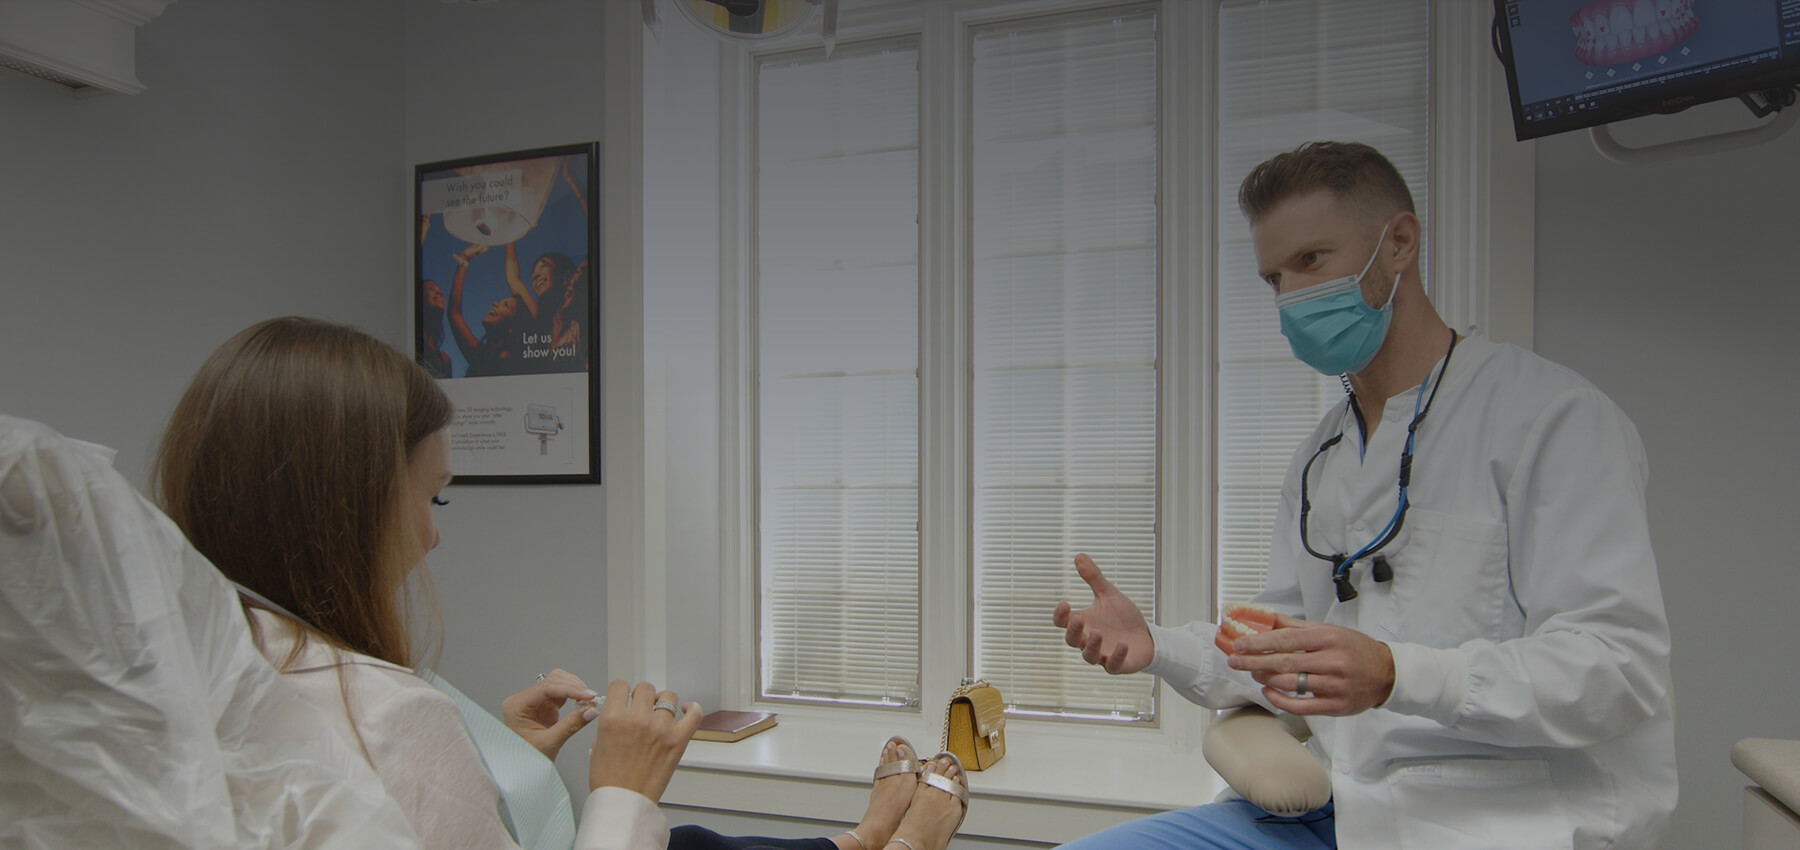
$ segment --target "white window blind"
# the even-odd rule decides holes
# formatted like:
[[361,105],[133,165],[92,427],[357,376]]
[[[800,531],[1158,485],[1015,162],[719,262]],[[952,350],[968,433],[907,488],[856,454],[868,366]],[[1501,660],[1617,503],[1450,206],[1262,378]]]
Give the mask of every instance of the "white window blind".
[[1219,427],[1218,603],[1249,599],[1264,587],[1270,542],[1275,515],[1284,473],[1296,448],[1343,393],[1339,379],[1321,376],[1293,358],[1279,328],[1271,291],[1258,277],[1249,231],[1236,205],[1236,189],[1250,169],[1269,157],[1313,140],[1362,142],[1374,146],[1393,162],[1407,181],[1429,238],[1429,112],[1430,4],[1421,0],[1228,0],[1221,5],[1219,37],[1219,145],[1216,152],[1220,184],[1218,281]]
[[915,44],[837,50],[834,56],[770,57],[757,63],[755,287],[758,394],[760,682],[763,697],[912,706],[919,690],[918,379],[918,51]]
[[1157,315],[1157,95],[1156,14],[1146,8],[1120,12],[996,25],[974,31],[972,71],[973,455],[976,672],[999,687],[1014,711],[1139,720],[1153,718],[1153,679],[1109,676],[1066,647],[1048,618],[1056,601],[1089,598],[1070,561],[1076,552],[1088,552],[1119,587],[1153,617],[1156,599]]

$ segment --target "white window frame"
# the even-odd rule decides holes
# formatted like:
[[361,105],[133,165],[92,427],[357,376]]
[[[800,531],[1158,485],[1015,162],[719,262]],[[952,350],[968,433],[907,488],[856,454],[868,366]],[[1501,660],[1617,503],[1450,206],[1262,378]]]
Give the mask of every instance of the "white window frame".
[[[967,56],[967,27],[983,21],[1122,5],[1098,0],[918,0],[842,15],[839,41],[903,35],[922,11],[921,102],[949,93],[959,107],[951,114],[921,115],[921,273],[925,280],[953,282],[921,288],[921,386],[948,381],[955,391],[921,398],[921,559],[942,567],[923,576],[922,610],[955,619],[957,629],[923,624],[921,712],[884,710],[772,704],[786,726],[880,738],[899,730],[927,749],[935,746],[942,704],[956,683],[941,660],[970,658],[967,601],[970,591],[968,375],[969,339],[945,328],[968,328],[969,226],[955,168],[940,152],[966,132],[966,66],[941,53],[954,37]],[[1160,489],[1160,621],[1168,625],[1211,618],[1211,566],[1214,559],[1214,413],[1211,335],[1175,331],[1212,325],[1211,280],[1219,230],[1244,223],[1217,220],[1216,192],[1235,187],[1235,177],[1215,175],[1212,69],[1216,3],[1165,0],[1160,13],[1163,42],[1193,48],[1160,50],[1162,242]],[[1453,326],[1531,347],[1534,148],[1513,141],[1503,79],[1488,47],[1489,15],[1463,0],[1419,0],[1432,17],[1433,251],[1428,277],[1439,309]],[[755,581],[754,361],[747,330],[754,202],[741,187],[753,164],[746,125],[754,95],[749,53],[730,45],[720,47],[721,355],[720,512],[723,637],[720,692],[737,707],[751,707],[756,694]],[[1067,798],[1129,816],[1165,805],[1152,786],[1190,776],[1209,714],[1164,690],[1159,695],[1160,724],[1146,730],[1025,720],[1008,726],[1013,755],[980,778],[994,827],[970,826],[991,835],[1052,840],[1071,834]],[[742,750],[691,752],[669,802],[798,817],[838,819],[861,809],[842,807],[845,799],[742,778],[794,772],[809,756]],[[666,600],[642,590],[663,572],[651,557],[637,579],[609,578],[609,584],[656,608],[642,617],[612,618],[627,599],[609,598],[608,658],[628,658],[656,673],[657,641],[615,627],[673,612]],[[608,499],[608,551],[632,547],[628,537],[657,522],[617,522]],[[855,762],[796,783],[844,781],[866,790],[865,765]],[[1029,764],[1048,751],[1067,778],[1005,767]],[[1094,775],[1140,777],[1143,783],[1092,782]],[[782,48],[804,47],[815,34],[786,40]],[[609,105],[615,85],[633,83],[608,77]],[[1189,803],[1200,788],[1181,791]]]

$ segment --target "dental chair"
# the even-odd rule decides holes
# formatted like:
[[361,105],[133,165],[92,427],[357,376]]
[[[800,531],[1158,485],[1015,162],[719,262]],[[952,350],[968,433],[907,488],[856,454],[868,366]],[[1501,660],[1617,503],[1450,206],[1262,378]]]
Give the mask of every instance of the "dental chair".
[[366,761],[295,695],[254,645],[235,592],[173,525],[112,468],[110,450],[68,439],[37,423],[0,415],[0,847],[265,848],[418,848],[418,840]]
[[1743,850],[1773,850],[1800,847],[1800,741],[1775,739],[1747,738],[1735,743],[1731,753],[1732,764],[1757,784],[1745,788],[1743,824]]
[[1331,797],[1330,779],[1321,762],[1301,743],[1311,735],[1303,718],[1289,714],[1275,715],[1255,704],[1224,712],[1208,731],[1202,742],[1202,752],[1209,764],[1238,795],[1273,815],[1295,817],[1323,806]]

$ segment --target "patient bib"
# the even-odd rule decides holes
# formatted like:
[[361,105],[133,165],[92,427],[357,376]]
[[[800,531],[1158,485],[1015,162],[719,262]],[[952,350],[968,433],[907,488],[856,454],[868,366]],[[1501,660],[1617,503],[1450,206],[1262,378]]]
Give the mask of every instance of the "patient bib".
[[570,795],[554,765],[521,737],[450,684],[430,671],[420,670],[418,675],[439,690],[454,699],[462,715],[465,726],[500,794],[499,811],[504,824],[523,850],[572,850],[576,835]]

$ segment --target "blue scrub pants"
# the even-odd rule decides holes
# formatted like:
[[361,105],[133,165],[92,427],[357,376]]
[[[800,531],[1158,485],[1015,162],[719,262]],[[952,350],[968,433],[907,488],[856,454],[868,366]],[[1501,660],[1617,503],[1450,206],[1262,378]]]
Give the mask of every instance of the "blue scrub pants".
[[1184,810],[1167,812],[1134,820],[1062,845],[1065,850],[1289,850],[1336,850],[1332,803],[1296,818],[1274,816],[1243,799],[1233,799]]

